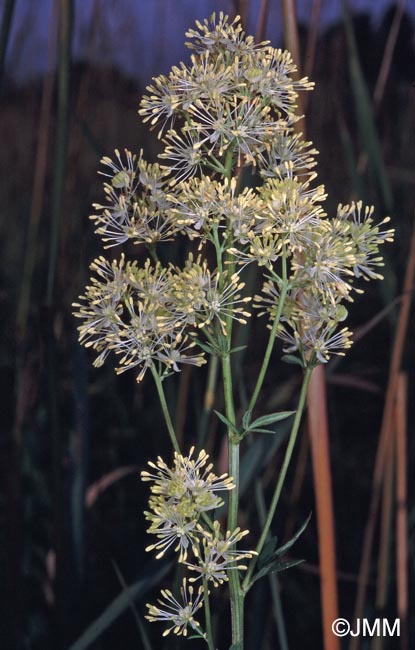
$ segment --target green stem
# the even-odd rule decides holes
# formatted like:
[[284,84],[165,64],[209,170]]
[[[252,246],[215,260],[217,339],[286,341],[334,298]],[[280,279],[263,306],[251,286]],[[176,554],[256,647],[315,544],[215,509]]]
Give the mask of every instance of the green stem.
[[207,643],[209,650],[215,650],[215,647],[213,639],[213,634],[211,617],[209,597],[209,592],[207,579],[203,576],[203,587],[204,599],[205,619],[206,629]]
[[[233,530],[237,525],[237,520],[239,493],[239,441],[235,436],[233,431],[229,428],[228,432],[229,454],[229,475],[234,479],[235,488],[229,492],[228,530]],[[222,367],[224,387],[225,406],[226,416],[232,424],[236,424],[236,417],[233,396],[230,355],[226,353],[222,359]]]
[[278,327],[280,319],[288,288],[284,283],[281,293],[276,316],[272,326],[266,350],[256,385],[249,404],[248,410],[252,412],[256,404],[265,376],[270,361],[271,355],[273,349]]
[[161,378],[154,365],[152,365],[151,370],[156,386],[160,402],[165,420],[168,431],[173,447],[176,452],[180,454],[180,448],[176,436],[169,412],[166,400]]
[[251,585],[250,581],[256,564],[257,558],[261,552],[265,544],[280,496],[290,462],[301,420],[306,398],[308,385],[313,368],[306,368],[300,395],[299,402],[288,443],[283,463],[275,490],[272,499],[265,524],[260,538],[255,550],[257,555],[252,558],[246,575],[242,587],[246,594]]
[[[228,519],[228,530],[232,531],[237,527],[237,523],[239,496],[239,454],[240,440],[235,435],[231,429],[228,429],[229,476],[234,480],[235,488],[229,492]],[[230,593],[232,622],[232,643],[240,643],[240,650],[243,650],[243,617],[244,595],[241,589],[238,571],[232,568],[229,572]],[[227,417],[234,425],[236,422],[235,410],[233,396],[230,356],[228,352],[222,359],[222,367],[224,387],[225,407]]]
[[225,161],[225,177],[229,180],[231,179],[233,170],[233,154],[234,152],[233,147],[230,146],[226,154]]
[[287,280],[287,264],[285,250],[282,259],[282,286],[276,314],[270,334],[266,350],[252,397],[249,404],[248,411],[252,412],[255,406],[268,368],[281,316],[289,286]]
[[219,358],[215,353],[210,356],[208,371],[208,375],[204,398],[202,415],[201,416],[198,437],[198,447],[200,448],[204,447],[208,428],[209,419],[214,404],[219,362]]

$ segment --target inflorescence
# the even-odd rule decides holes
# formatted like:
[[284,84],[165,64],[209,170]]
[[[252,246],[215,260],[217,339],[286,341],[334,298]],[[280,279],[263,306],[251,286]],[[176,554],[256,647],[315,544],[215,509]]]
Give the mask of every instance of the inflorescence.
[[167,604],[164,609],[153,605],[147,605],[149,611],[147,618],[151,621],[170,621],[172,626],[165,631],[166,635],[172,628],[176,634],[186,634],[188,625],[194,629],[201,627],[193,616],[203,602],[205,588],[217,587],[227,581],[230,571],[247,569],[246,565],[238,563],[244,559],[248,559],[255,555],[253,551],[236,550],[235,545],[249,532],[238,529],[223,533],[219,521],[210,519],[209,514],[224,504],[217,492],[234,489],[233,479],[224,474],[218,477],[212,471],[212,464],[208,462],[208,454],[203,450],[193,459],[194,447],[186,458],[175,451],[173,464],[171,468],[159,457],[156,463],[148,462],[151,470],[141,472],[142,480],[151,482],[149,505],[149,510],[145,515],[150,524],[147,532],[155,536],[158,540],[146,548],[147,551],[157,551],[156,559],[160,559],[171,546],[178,555],[178,561],[187,566],[192,575],[188,580],[190,585],[201,579],[204,583],[198,587],[197,598],[193,601],[193,586],[187,586],[187,579],[182,583],[182,605],[167,591],[161,592]]
[[[198,344],[198,331],[202,330],[211,343],[228,329],[233,318],[243,324],[250,314],[247,308],[252,296],[243,295],[244,285],[239,276],[242,267],[255,262],[264,273],[263,289],[252,304],[273,323],[284,283],[287,289],[277,333],[288,351],[298,353],[304,366],[327,362],[332,354],[340,354],[351,345],[351,332],[342,324],[347,314],[344,303],[352,300],[354,280],[381,278],[377,270],[382,264],[378,246],[393,238],[393,231],[373,222],[372,208],[363,208],[361,202],[338,207],[337,217],[329,220],[322,206],[326,197],[323,185],[315,185],[315,150],[294,131],[298,92],[311,90],[313,84],[306,79],[293,80],[296,69],[289,53],[246,37],[237,18],[232,23],[223,14],[200,23],[187,33],[192,54],[190,67],[183,64],[154,79],[138,109],[143,120],[157,130],[164,146],[159,163],[149,164],[140,155],[116,152],[115,160],[104,157],[106,204],[94,204],[96,212],[92,217],[107,248],[129,241],[146,246],[150,255],[143,266],[122,259],[110,262],[100,256],[90,267],[96,273],[77,307],[77,316],[81,318],[80,340],[98,353],[95,365],[101,365],[112,350],[118,357],[118,372],[137,366],[139,381],[153,364],[177,372],[182,364],[203,365],[205,352]],[[199,255],[189,254],[184,267],[162,266],[157,257],[156,246],[181,236],[199,242]],[[244,167],[256,172],[257,187],[241,187],[241,177]],[[208,244],[215,250],[216,266],[211,265]]]

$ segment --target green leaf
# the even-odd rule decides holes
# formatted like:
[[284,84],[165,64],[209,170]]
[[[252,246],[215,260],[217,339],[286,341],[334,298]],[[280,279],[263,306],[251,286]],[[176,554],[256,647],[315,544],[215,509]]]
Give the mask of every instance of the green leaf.
[[205,639],[204,633],[202,632],[203,631],[198,629],[200,628],[196,628],[194,630],[194,634],[191,634],[193,635],[185,637],[188,639]]
[[283,562],[279,559],[296,541],[304,531],[310,520],[311,513],[292,538],[280,547],[275,549],[276,543],[276,539],[272,538],[267,542],[258,560],[259,571],[255,575],[252,580],[252,584],[263,576],[278,572],[295,566],[304,560],[294,560]]
[[239,435],[240,432],[238,427],[229,420],[226,416],[215,410],[214,411],[215,413],[222,422],[231,430],[235,433]]
[[163,564],[157,571],[153,571],[126,589],[116,597],[84,632],[75,643],[70,646],[68,650],[84,650],[97,640],[103,633],[130,605],[131,601],[141,597],[162,579],[171,568],[171,561]]
[[260,570],[265,564],[266,565],[271,558],[275,550],[277,543],[277,537],[272,537],[267,539],[261,552],[258,558],[257,565]]
[[252,584],[258,580],[266,575],[270,575],[274,573],[279,572],[298,565],[305,561],[301,558],[300,560],[296,560],[284,562],[274,561],[273,563],[269,564],[259,571],[252,580]]
[[295,414],[295,411],[283,411],[262,416],[250,424],[247,430],[251,430],[254,428],[265,426],[284,420]]
[[267,429],[257,428],[253,429],[249,428],[243,433],[258,433],[273,434],[277,433],[275,431]]
[[247,348],[246,344],[241,346],[238,346],[233,348],[230,350],[230,354],[232,354],[243,350]]
[[251,415],[252,417],[252,412],[251,410],[247,410],[243,416],[242,419],[242,425],[244,430],[248,429],[250,423]]
[[241,650],[242,648],[242,642],[240,641],[236,643],[231,645],[229,648],[229,650]]
[[286,354],[281,357],[282,361],[289,364],[293,364],[301,366],[303,369],[304,365],[304,364],[300,357],[290,354]]
[[278,557],[285,553],[289,549],[292,547],[297,540],[302,534],[307,526],[311,518],[311,512],[310,514],[302,525],[291,539],[287,541],[284,545],[280,547],[273,553],[273,557]]
[[199,339],[195,339],[195,341],[197,344],[203,351],[208,353],[209,354],[216,354],[217,350],[216,352],[213,347],[209,344],[201,341]]

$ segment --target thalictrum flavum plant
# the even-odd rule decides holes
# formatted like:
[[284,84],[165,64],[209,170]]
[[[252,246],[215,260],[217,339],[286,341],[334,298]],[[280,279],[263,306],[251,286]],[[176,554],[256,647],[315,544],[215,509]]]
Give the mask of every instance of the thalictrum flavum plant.
[[[102,255],[90,265],[94,275],[76,306],[81,344],[98,352],[94,364],[99,367],[112,352],[118,360],[117,373],[135,367],[140,382],[149,371],[154,380],[175,455],[170,466],[160,456],[141,477],[151,485],[148,510],[145,514],[153,541],[146,549],[159,558],[172,551],[187,573],[178,595],[164,589],[157,603],[148,605],[148,620],[167,623],[164,634],[199,636],[213,650],[217,647],[212,632],[210,595],[225,583],[229,583],[233,647],[243,650],[245,596],[257,578],[275,569],[279,553],[275,549],[266,562],[257,562],[267,540],[300,423],[309,379],[313,368],[350,347],[353,339],[345,323],[348,303],[363,289],[354,282],[381,278],[379,246],[393,238],[393,231],[373,221],[373,210],[358,202],[340,206],[330,219],[324,211],[325,189],[317,183],[315,149],[296,132],[298,93],[312,90],[313,85],[307,78],[295,79],[296,68],[289,53],[245,35],[238,17],[232,22],[221,12],[186,32],[192,60],[154,79],[140,103],[139,114],[151,130],[155,129],[163,147],[158,163],[148,164],[142,155],[116,151],[114,159],[103,158],[106,202],[94,205],[96,230],[107,249],[131,241],[148,252],[142,264],[121,255],[112,262]],[[216,476],[205,450],[180,450],[165,397],[164,382],[184,364],[203,366],[209,360],[209,377],[220,368],[226,413],[217,415],[227,428],[229,474]],[[293,421],[287,449],[261,536],[253,549],[241,550],[238,546],[248,531],[238,528],[240,447],[244,438],[290,416]],[[231,362],[235,325],[242,328],[254,312],[262,318],[268,342],[245,414],[237,421]],[[286,358],[302,366],[303,380],[297,411],[253,416],[276,340],[281,338]],[[181,265],[163,264],[158,257],[161,246],[182,239],[187,240],[188,256]],[[248,295],[241,275],[246,266],[256,264],[262,287],[257,296]],[[227,492],[227,525],[215,518],[215,512],[224,502],[218,493]]]

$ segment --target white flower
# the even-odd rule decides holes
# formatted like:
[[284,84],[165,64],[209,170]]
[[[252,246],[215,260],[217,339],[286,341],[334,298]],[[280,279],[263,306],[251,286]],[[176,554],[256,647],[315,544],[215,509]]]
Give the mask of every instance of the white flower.
[[160,598],[157,600],[158,605],[147,604],[149,612],[146,618],[151,622],[159,621],[166,622],[171,626],[164,631],[163,636],[167,635],[172,631],[177,635],[187,636],[188,628],[195,629],[201,626],[194,618],[196,613],[203,605],[203,588],[199,587],[195,600],[193,586],[187,586],[187,581],[184,579],[180,590],[182,601],[180,602],[173,597],[171,591],[162,589],[161,594],[164,600]]
[[190,579],[193,582],[202,577],[211,582],[216,587],[229,579],[227,572],[233,570],[246,570],[246,565],[238,564],[239,560],[251,558],[256,553],[253,551],[243,551],[235,548],[235,544],[243,538],[250,531],[241,531],[238,527],[233,531],[227,531],[224,539],[221,534],[219,521],[214,521],[214,529],[212,533],[203,529],[199,526],[200,537],[197,541],[193,543],[193,550],[195,557],[195,562],[185,562],[190,570],[198,574],[198,576]]

